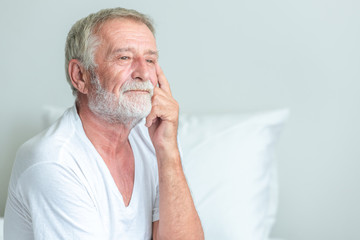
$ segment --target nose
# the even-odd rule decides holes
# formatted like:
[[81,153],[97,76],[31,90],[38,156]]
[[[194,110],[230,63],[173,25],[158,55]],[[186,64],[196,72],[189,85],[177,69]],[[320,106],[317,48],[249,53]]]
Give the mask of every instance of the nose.
[[143,58],[138,58],[132,63],[133,67],[132,65],[133,70],[131,75],[132,79],[137,80],[145,81],[149,80],[150,74],[148,66],[146,60]]

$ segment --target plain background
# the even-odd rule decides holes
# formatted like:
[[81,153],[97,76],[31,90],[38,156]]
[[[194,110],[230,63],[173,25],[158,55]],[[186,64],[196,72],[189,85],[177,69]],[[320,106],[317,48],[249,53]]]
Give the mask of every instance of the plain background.
[[64,107],[73,105],[73,98],[64,73],[64,46],[67,33],[76,20],[102,8],[119,6],[136,9],[152,16],[156,24],[160,61],[183,112],[240,112],[288,107],[292,113],[278,146],[278,157],[280,184],[280,203],[278,217],[272,235],[290,240],[315,240],[360,239],[360,136],[360,46],[360,2],[356,0],[303,0],[299,1],[277,0],[238,1],[222,0],[143,1],[35,0],[30,1],[20,0],[7,1],[0,0],[0,65],[1,81],[0,108],[1,112],[0,139],[0,215],[3,215],[10,173],[16,150],[22,143],[41,130],[43,125],[42,110],[47,105]]

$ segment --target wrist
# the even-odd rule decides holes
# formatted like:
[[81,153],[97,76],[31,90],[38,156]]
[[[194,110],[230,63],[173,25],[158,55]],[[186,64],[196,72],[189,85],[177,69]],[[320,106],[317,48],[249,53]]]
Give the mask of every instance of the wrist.
[[179,151],[177,145],[174,147],[169,146],[167,147],[160,147],[155,149],[159,168],[165,167],[169,167],[173,168],[177,166],[180,166],[181,168],[181,160]]
[[155,150],[156,154],[169,156],[176,155],[176,153],[179,153],[178,143],[176,137],[175,139],[158,141],[154,145]]

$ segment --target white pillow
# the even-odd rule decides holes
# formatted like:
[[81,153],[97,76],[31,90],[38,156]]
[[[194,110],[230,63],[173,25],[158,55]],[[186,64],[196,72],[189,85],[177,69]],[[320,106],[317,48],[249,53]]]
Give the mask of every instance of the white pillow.
[[273,156],[274,146],[284,122],[288,115],[287,109],[267,112],[243,115],[184,115],[180,116],[179,140],[182,147],[184,171],[188,181],[205,233],[205,239],[210,240],[226,239],[259,240],[267,239],[275,219],[277,204],[277,193],[276,168]]

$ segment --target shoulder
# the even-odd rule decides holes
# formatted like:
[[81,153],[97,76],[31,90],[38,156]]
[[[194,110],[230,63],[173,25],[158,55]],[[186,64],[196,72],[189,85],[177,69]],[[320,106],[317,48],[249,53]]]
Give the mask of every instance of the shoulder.
[[52,163],[60,165],[65,163],[71,156],[71,150],[72,146],[71,141],[73,141],[75,134],[75,129],[72,123],[68,109],[61,118],[48,128],[43,131],[26,142],[18,149],[13,167],[11,179],[13,185],[19,177],[28,169],[36,165],[42,166],[41,163]]

